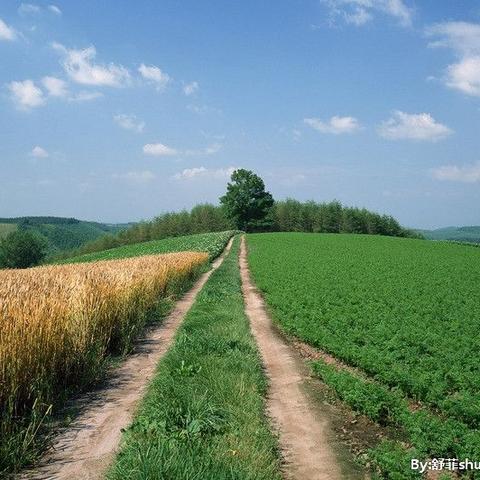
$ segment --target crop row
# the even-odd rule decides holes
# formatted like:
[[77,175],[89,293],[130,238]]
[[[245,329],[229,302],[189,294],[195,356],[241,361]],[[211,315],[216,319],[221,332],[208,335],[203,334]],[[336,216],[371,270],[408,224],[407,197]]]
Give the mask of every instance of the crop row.
[[387,385],[399,388],[414,399],[423,401],[475,427],[480,425],[480,390],[478,382],[480,367],[477,357],[480,346],[478,323],[480,315],[480,251],[469,247],[417,240],[345,235],[272,234],[249,236],[251,268],[255,279],[282,326],[291,333],[361,369]]
[[165,253],[183,251],[188,251],[207,252],[209,256],[210,260],[220,255],[229,239],[234,235],[235,231],[226,231],[222,232],[216,232],[168,238],[129,245],[83,255],[62,261],[62,263],[90,262],[101,260],[107,260]]
[[[374,383],[335,372],[317,365],[316,372],[356,409],[380,423],[393,424],[402,428],[409,443],[422,455],[468,455],[476,459],[480,453],[480,397],[478,352],[480,347],[478,320],[480,316],[480,251],[471,247],[437,242],[356,235],[270,234],[248,236],[250,266],[256,283],[263,292],[276,320],[285,331],[363,371]],[[417,414],[409,414],[408,403],[425,406]],[[393,453],[385,450],[380,456],[384,459]]]

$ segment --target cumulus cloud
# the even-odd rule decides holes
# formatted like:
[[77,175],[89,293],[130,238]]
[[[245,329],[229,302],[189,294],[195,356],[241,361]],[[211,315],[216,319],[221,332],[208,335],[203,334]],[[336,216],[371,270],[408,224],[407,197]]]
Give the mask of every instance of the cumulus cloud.
[[130,171],[125,173],[117,174],[113,174],[113,178],[126,181],[127,183],[139,185],[140,184],[145,184],[155,180],[156,176],[154,173],[148,170],[144,170],[142,171]]
[[43,148],[37,145],[37,146],[34,147],[30,153],[31,156],[35,158],[45,158],[49,157],[49,153]]
[[185,85],[184,84],[183,90],[185,95],[188,96],[192,95],[198,91],[199,87],[199,86],[198,82],[194,81]]
[[322,133],[339,135],[340,134],[348,134],[353,133],[360,130],[361,126],[356,118],[349,116],[341,117],[337,116],[333,116],[329,120],[325,122],[318,118],[305,118],[304,123],[316,130]]
[[141,76],[151,83],[154,84],[157,90],[163,90],[169,82],[171,80],[168,74],[164,73],[159,67],[151,65],[152,66],[148,66],[142,63],[138,69]]
[[13,81],[7,85],[12,99],[18,108],[22,110],[27,110],[44,105],[45,103],[45,98],[41,89],[35,85],[35,83],[29,79],[24,81]]
[[330,17],[330,22],[334,24],[339,20],[343,20],[345,23],[360,26],[364,25],[372,21],[378,13],[395,18],[401,26],[409,26],[412,24],[413,10],[405,4],[403,0],[320,0],[328,8]]
[[16,39],[17,37],[16,31],[11,27],[9,26],[0,18],[0,40],[8,41],[12,41]]
[[459,62],[448,66],[445,82],[448,87],[458,90],[468,95],[480,97],[480,56],[473,57],[466,57]]
[[47,91],[49,96],[58,97],[67,97],[68,93],[67,83],[63,80],[55,77],[50,76],[46,76],[42,80],[43,85]]
[[229,178],[232,174],[237,168],[235,167],[231,167],[215,169],[209,169],[202,166],[200,167],[196,167],[185,169],[181,172],[174,175],[175,180],[190,180],[198,178],[215,179],[222,179]]
[[58,6],[52,4],[47,7],[49,11],[50,11],[55,14],[60,16],[61,14],[62,16],[62,12]]
[[112,63],[106,64],[99,64],[95,63],[95,59],[97,52],[93,45],[84,49],[69,49],[58,43],[54,43],[53,48],[64,56],[62,65],[66,73],[74,82],[85,85],[119,87],[127,85],[130,80],[130,73],[125,67]]
[[428,113],[410,114],[400,111],[395,111],[392,117],[381,124],[378,129],[379,135],[390,140],[400,140],[404,139],[422,141],[429,141],[434,142],[445,138],[453,133],[450,128],[438,122]]
[[173,156],[178,154],[177,150],[176,150],[161,143],[157,143],[153,144],[148,144],[144,145],[143,149],[143,153],[147,155],[154,156]]
[[145,122],[138,120],[135,115],[119,114],[113,117],[115,123],[124,129],[134,131],[138,133],[142,132],[145,126]]
[[446,48],[450,48],[462,54],[468,55],[480,53],[480,24],[465,22],[444,22],[429,26],[425,30],[426,36],[432,39],[429,43],[429,47],[434,48],[442,47]]
[[450,181],[468,183],[475,183],[480,182],[480,162],[472,165],[459,166],[455,165],[448,165],[442,166],[432,171],[432,176],[436,179],[442,181]]
[[447,66],[443,79],[444,83],[449,87],[471,96],[480,96],[480,24],[464,22],[445,22],[430,26],[425,31],[426,36],[431,39],[428,45],[433,48],[437,48],[441,47],[450,49],[457,55],[457,62],[451,64]]

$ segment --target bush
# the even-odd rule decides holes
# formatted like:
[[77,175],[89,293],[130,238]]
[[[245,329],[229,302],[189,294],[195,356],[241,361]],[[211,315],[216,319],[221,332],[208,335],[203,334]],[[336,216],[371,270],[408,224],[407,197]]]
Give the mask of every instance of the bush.
[[11,233],[0,241],[0,268],[28,268],[39,264],[45,256],[46,243],[38,236],[30,231],[18,230]]

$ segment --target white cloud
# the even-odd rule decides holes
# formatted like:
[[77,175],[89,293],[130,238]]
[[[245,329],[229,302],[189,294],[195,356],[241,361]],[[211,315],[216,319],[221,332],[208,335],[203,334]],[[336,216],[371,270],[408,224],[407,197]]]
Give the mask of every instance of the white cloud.
[[22,15],[35,14],[40,12],[41,8],[37,5],[32,4],[28,3],[21,3],[20,7],[18,8],[18,12]]
[[153,144],[148,144],[144,145],[143,149],[143,153],[147,155],[156,156],[173,156],[178,154],[177,150],[176,150],[161,143],[157,143]]
[[333,134],[348,134],[353,133],[360,130],[361,126],[356,118],[350,116],[342,117],[336,116],[332,116],[329,121],[325,122],[318,118],[305,118],[304,123],[308,125],[312,128],[322,133]]
[[136,116],[134,115],[118,114],[113,117],[114,121],[122,128],[127,130],[131,130],[140,133],[142,132],[145,126],[145,122],[138,120]]
[[399,140],[404,139],[422,141],[430,141],[434,142],[445,138],[453,133],[450,128],[440,123],[436,122],[434,118],[428,113],[410,114],[400,111],[395,111],[392,117],[381,124],[378,129],[379,135],[385,138],[393,140]]
[[130,171],[125,173],[119,174],[113,174],[113,178],[126,181],[127,183],[139,185],[140,184],[144,184],[148,183],[152,181],[156,178],[156,175],[152,172],[148,170],[142,171]]
[[0,18],[0,40],[12,41],[16,39],[17,37],[16,31],[11,27],[9,26]]
[[80,92],[70,97],[69,98],[68,100],[72,102],[84,102],[94,100],[103,97],[103,93],[94,91],[93,92],[85,91],[80,91]]
[[453,181],[467,183],[473,183],[480,182],[480,162],[472,165],[463,166],[449,165],[442,166],[432,171],[432,174],[435,179],[443,181]]
[[187,150],[184,152],[186,156],[187,155],[192,156],[213,155],[219,152],[222,148],[222,144],[218,143],[214,143],[210,145],[203,149],[197,150]]
[[218,143],[214,143],[206,148],[204,151],[204,153],[208,155],[212,155],[219,152],[221,150],[222,146],[222,145]]
[[30,153],[31,156],[37,158],[45,158],[49,157],[49,153],[43,148],[37,145],[37,146],[34,147]]
[[42,90],[34,84],[32,80],[29,79],[24,81],[14,81],[8,84],[8,89],[10,90],[13,100],[19,109],[26,110],[44,105],[45,103],[45,99]]
[[426,28],[425,33],[427,37],[438,39],[430,41],[428,45],[433,48],[441,47],[450,48],[463,55],[480,54],[480,24],[465,22],[445,22],[432,25]]
[[62,54],[64,58],[62,63],[63,67],[68,75],[74,82],[85,85],[120,87],[129,83],[130,79],[130,73],[125,67],[111,63],[107,65],[95,64],[96,50],[93,45],[87,48],[78,50],[76,49],[68,49],[59,43],[54,43],[53,48]]
[[361,26],[373,20],[373,15],[363,8],[357,8],[351,13],[345,13],[344,17],[347,24],[352,24],[357,26]]
[[208,171],[205,167],[201,166],[203,167],[196,167],[188,169],[184,169],[181,173],[174,174],[174,178],[179,179],[188,179],[203,175]]
[[195,167],[188,169],[184,169],[183,171],[174,175],[175,180],[189,180],[197,178],[216,179],[224,179],[229,178],[232,174],[237,168],[235,167],[231,167],[215,169],[209,169],[202,166],[200,167]]
[[163,90],[166,86],[169,83],[170,79],[169,75],[161,71],[159,67],[151,65],[152,66],[147,66],[142,63],[138,70],[142,76],[144,78],[154,84],[155,84],[157,90]]
[[42,79],[42,83],[45,88],[50,96],[59,97],[66,97],[68,94],[67,84],[65,81],[55,77],[47,76]]
[[468,95],[480,97],[480,56],[471,57],[467,57],[458,62],[447,67],[447,74],[445,80],[446,85],[451,88],[458,90]]
[[322,3],[326,5],[329,10],[330,22],[334,24],[339,18],[348,24],[352,24],[357,26],[361,26],[366,24],[373,20],[375,15],[379,13],[393,17],[403,26],[411,26],[413,14],[413,10],[405,4],[403,0],[321,0]]
[[52,4],[47,7],[49,11],[50,11],[55,14],[60,16],[61,14],[62,16],[62,12],[58,6]]
[[480,24],[464,22],[445,22],[430,26],[425,30],[426,36],[433,39],[429,42],[429,46],[433,48],[441,47],[452,49],[458,58],[457,62],[449,65],[446,70],[443,80],[446,85],[451,88],[472,96],[480,96]]
[[189,96],[197,92],[199,88],[199,86],[198,82],[194,81],[193,82],[186,84],[183,89],[185,95],[188,96]]

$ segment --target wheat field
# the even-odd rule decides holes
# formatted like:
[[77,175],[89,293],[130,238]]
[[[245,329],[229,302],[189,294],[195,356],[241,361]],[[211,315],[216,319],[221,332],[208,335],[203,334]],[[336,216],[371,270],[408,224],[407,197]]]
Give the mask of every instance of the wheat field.
[[146,314],[163,298],[178,290],[180,284],[191,278],[208,259],[207,253],[183,252],[83,264],[46,266],[21,270],[0,270],[0,408],[3,434],[9,428],[6,424],[21,418],[40,406],[43,411],[54,401],[58,391],[74,388],[95,376],[95,370],[100,369],[108,352],[121,352],[144,325]]

